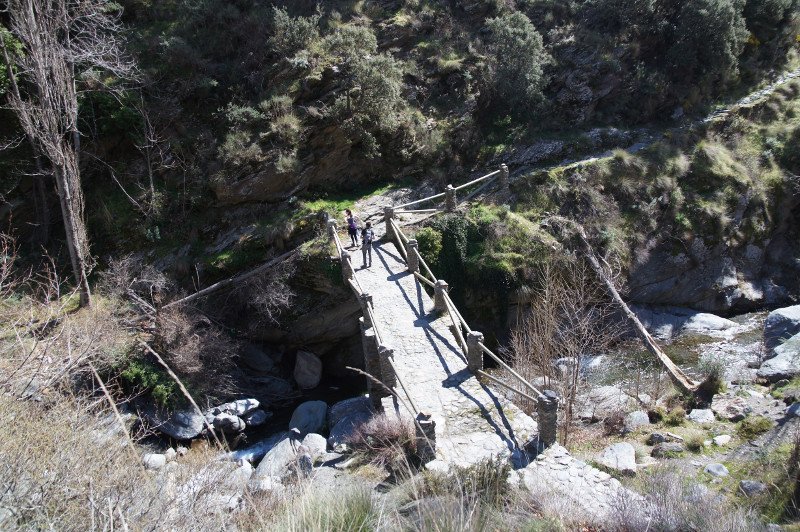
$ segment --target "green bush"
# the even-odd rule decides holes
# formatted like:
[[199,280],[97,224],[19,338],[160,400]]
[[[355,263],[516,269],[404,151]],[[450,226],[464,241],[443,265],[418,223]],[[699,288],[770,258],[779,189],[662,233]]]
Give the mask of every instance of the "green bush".
[[435,274],[438,274],[438,262],[442,247],[442,233],[431,227],[425,227],[416,232],[415,237],[418,242],[419,252],[428,265],[433,269]]
[[272,35],[269,40],[269,44],[275,53],[284,56],[290,56],[303,49],[319,38],[319,22],[321,17],[320,12],[308,17],[291,17],[285,8],[273,7]]
[[346,63],[350,63],[360,58],[375,54],[377,50],[377,39],[373,31],[367,27],[351,25],[347,24],[340,27],[323,39],[323,47],[331,56]]
[[674,427],[682,425],[685,421],[686,417],[686,411],[681,407],[675,407],[663,416],[663,421],[666,426]]
[[489,45],[490,78],[498,99],[495,103],[503,107],[516,110],[532,108],[542,100],[542,92],[544,84],[543,67],[548,58],[543,46],[542,38],[526,15],[518,11],[486,21],[490,32]]
[[738,435],[744,439],[751,440],[760,435],[766,432],[772,428],[773,422],[768,418],[761,416],[748,416],[739,423],[736,430]]
[[156,403],[164,407],[175,405],[179,396],[177,384],[160,366],[138,359],[128,361],[127,367],[120,373],[121,379],[131,392],[138,393],[146,392],[150,394]]

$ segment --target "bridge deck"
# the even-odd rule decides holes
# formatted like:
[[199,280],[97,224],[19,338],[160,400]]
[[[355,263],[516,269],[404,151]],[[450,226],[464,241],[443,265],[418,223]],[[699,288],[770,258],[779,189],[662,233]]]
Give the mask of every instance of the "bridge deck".
[[[463,465],[473,463],[490,456],[513,455],[536,434],[537,424],[499,392],[481,383],[466,367],[466,362],[449,328],[451,321],[445,313],[440,319],[433,312],[433,302],[415,277],[406,271],[405,263],[393,243],[380,241],[374,245],[372,268],[362,269],[361,251],[351,251],[356,276],[362,288],[373,297],[376,322],[385,344],[394,350],[394,362],[400,378],[405,385],[416,408],[433,415],[436,425],[437,458],[447,463]],[[408,416],[408,412],[392,398],[384,398],[384,409]],[[398,393],[403,397],[402,389],[397,385]]]

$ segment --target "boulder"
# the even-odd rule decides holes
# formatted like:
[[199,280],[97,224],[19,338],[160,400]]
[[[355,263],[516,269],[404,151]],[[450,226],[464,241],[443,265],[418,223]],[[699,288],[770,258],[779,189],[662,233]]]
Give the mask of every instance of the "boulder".
[[243,503],[243,493],[253,473],[253,467],[247,462],[236,464],[228,462],[212,461],[190,477],[188,481],[177,489],[176,501],[181,512],[194,513],[200,512],[209,514],[225,513],[238,509]]
[[248,377],[248,380],[254,388],[258,389],[258,396],[262,399],[262,403],[269,404],[277,403],[282,405],[287,399],[296,395],[296,391],[290,382],[284,379],[270,376],[263,376],[261,377]]
[[205,417],[191,408],[187,409],[174,411],[170,413],[156,407],[152,403],[143,401],[138,404],[140,416],[146,420],[152,427],[169,436],[177,440],[187,440],[197,437],[203,430],[205,426]]
[[244,421],[248,427],[254,427],[262,425],[274,415],[270,412],[267,412],[261,409],[257,409],[250,412],[243,417]]
[[729,330],[737,326],[736,322],[708,313],[700,312],[686,308],[670,306],[663,307],[657,306],[631,305],[631,308],[648,331],[656,337],[664,339],[670,339],[680,334],[705,335],[711,335]]
[[177,451],[171,447],[166,450],[164,454],[167,462],[171,462],[175,460],[177,457]]
[[669,457],[669,455],[674,454],[682,453],[686,450],[683,444],[678,442],[662,442],[664,443],[659,443],[652,449],[651,456],[658,458]]
[[702,424],[713,423],[715,419],[713,411],[710,409],[692,409],[687,416],[687,419],[693,422]]
[[598,463],[606,467],[622,473],[626,475],[635,475],[636,471],[635,449],[630,443],[624,442],[620,442],[606,447],[598,459]]
[[743,419],[753,410],[743,397],[733,396],[715,395],[712,401],[711,409],[716,416],[720,419],[735,422]]
[[300,441],[296,432],[291,432],[275,444],[264,456],[261,462],[256,469],[249,483],[251,490],[257,491],[271,491],[278,485],[282,485],[281,481],[289,472],[289,468],[297,459]]
[[326,454],[327,446],[327,439],[319,434],[309,433],[303,439],[301,443],[302,448],[310,455],[313,460],[316,460],[317,458]]
[[294,378],[297,383],[299,388],[305,390],[315,388],[319,383],[321,379],[323,366],[321,361],[315,354],[305,351],[298,351],[293,374]]
[[650,421],[646,411],[635,411],[626,415],[623,422],[623,432],[624,434],[632,432],[642,427],[649,425]]
[[246,427],[245,421],[235,415],[224,413],[215,416],[212,423],[215,429],[228,433],[235,433],[242,432]]
[[655,433],[651,433],[647,440],[647,445],[656,445],[668,441],[667,436],[661,433],[653,432]]
[[331,407],[328,420],[330,428],[328,443],[329,447],[338,452],[344,449],[345,444],[352,436],[357,428],[368,422],[374,414],[374,410],[368,397],[358,397],[336,403]]
[[784,342],[773,349],[774,356],[764,361],[757,372],[757,376],[770,382],[775,382],[785,379],[790,379],[799,374],[800,374],[800,334],[796,334]]
[[745,479],[740,481],[739,485],[739,489],[744,495],[748,497],[752,497],[763,493],[767,491],[768,487],[767,485],[761,482],[750,480]]
[[717,463],[712,463],[707,465],[704,469],[705,472],[715,477],[726,477],[730,474],[728,470],[723,464]]
[[590,390],[586,396],[582,399],[580,408],[578,415],[580,419],[592,421],[601,421],[612,415],[626,412],[636,407],[636,401],[617,386],[601,386]]
[[766,358],[770,358],[775,355],[774,350],[785,341],[800,332],[800,305],[793,306],[777,309],[769,313],[764,323],[763,339],[764,343],[764,349]]
[[260,404],[259,400],[252,399],[243,399],[234,401],[220,405],[212,409],[211,412],[214,416],[221,414],[228,414],[241,417],[258,408]]
[[785,412],[785,416],[790,417],[800,417],[800,402],[796,402],[786,408]]
[[372,415],[374,409],[369,397],[365,396],[359,396],[349,399],[343,400],[333,404],[328,411],[328,421],[330,426],[333,427],[340,423],[346,417],[356,414],[364,413]]
[[302,434],[317,432],[323,430],[326,426],[328,406],[324,401],[308,401],[299,405],[293,412],[289,425],[289,429],[296,429]]
[[732,438],[730,435],[724,434],[723,435],[719,435],[713,438],[712,439],[714,445],[719,446],[725,446],[730,442]]
[[251,463],[255,462],[264,456],[274,447],[279,443],[289,437],[292,433],[288,431],[283,431],[272,435],[248,447],[223,454],[219,459],[237,462],[244,460]]
[[240,355],[240,361],[250,369],[256,372],[266,374],[274,370],[275,364],[271,356],[266,353],[260,348],[253,344],[247,344],[243,349]]
[[162,468],[166,465],[167,461],[167,457],[163,454],[157,453],[148,453],[143,456],[142,461],[145,469],[152,470],[157,470]]

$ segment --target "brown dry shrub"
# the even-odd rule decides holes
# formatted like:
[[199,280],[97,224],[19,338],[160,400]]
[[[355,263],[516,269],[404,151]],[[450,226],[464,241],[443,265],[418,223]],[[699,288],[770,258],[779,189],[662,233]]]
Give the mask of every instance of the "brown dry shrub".
[[232,374],[234,367],[233,360],[239,349],[237,342],[222,328],[198,312],[179,306],[163,310],[156,319],[154,346],[174,372],[183,380],[193,394],[217,399],[221,399],[235,392]]
[[414,425],[408,420],[381,414],[372,418],[371,420],[357,428],[346,443],[353,449],[355,454],[364,462],[380,467],[400,465],[407,465],[411,460],[416,450],[416,441]]

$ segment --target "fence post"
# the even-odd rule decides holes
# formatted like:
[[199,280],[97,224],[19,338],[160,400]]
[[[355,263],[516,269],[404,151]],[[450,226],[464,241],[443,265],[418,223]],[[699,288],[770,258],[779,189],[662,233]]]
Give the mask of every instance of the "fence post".
[[456,195],[456,191],[452,185],[448,184],[445,190],[445,210],[450,213],[456,209],[457,202]]
[[393,357],[394,352],[393,349],[383,346],[378,346],[378,353],[380,364],[382,379],[383,384],[390,388],[394,388],[396,385],[396,377],[389,359]]
[[337,229],[337,223],[335,219],[331,219],[327,221],[328,234],[332,241],[333,239],[334,241],[334,235]]
[[413,272],[417,272],[420,268],[418,256],[417,254],[418,250],[418,241],[415,239],[409,239],[408,244],[408,252],[407,261],[408,271]]
[[416,434],[416,453],[422,462],[426,463],[435,459],[436,455],[436,445],[435,428],[436,424],[429,413],[419,412],[416,418],[415,430]]
[[466,342],[467,346],[467,364],[470,371],[474,373],[478,370],[483,370],[483,352],[479,344],[484,342],[484,336],[481,332],[472,331],[467,334]]
[[394,217],[394,206],[385,206],[384,209],[385,233],[389,241],[390,240],[396,240],[396,235],[394,235],[394,231],[392,226],[391,221]]
[[449,286],[447,282],[443,280],[437,280],[435,284],[434,293],[434,310],[439,312],[443,312],[447,310],[447,305],[445,299],[445,294],[447,293]]
[[546,390],[539,397],[537,401],[538,422],[539,436],[539,445],[541,449],[548,447],[555,443],[557,438],[557,424],[558,396],[554,391]]
[[346,285],[349,285],[349,280],[354,277],[354,272],[352,268],[352,264],[350,260],[350,254],[346,251],[341,251],[340,259],[344,281]]
[[[374,328],[369,324],[365,316],[359,319],[360,328],[362,335],[362,345],[364,353],[365,367],[365,371],[374,378],[381,382],[383,381],[378,351],[377,341]],[[380,409],[382,398],[389,395],[381,386],[370,379],[367,379],[367,390],[372,404],[376,409]]]
[[501,190],[506,191],[509,189],[509,172],[508,168],[506,164],[501,164],[500,168],[499,181],[500,186]]
[[368,311],[368,306],[372,304],[373,300],[372,296],[367,293],[363,293],[359,295],[359,301],[366,324],[370,327],[374,326],[370,319],[370,314]]

